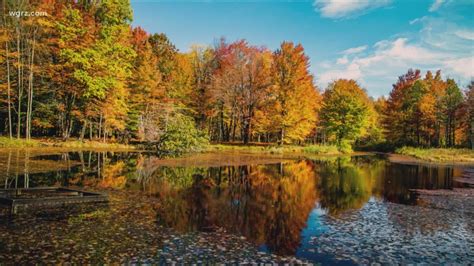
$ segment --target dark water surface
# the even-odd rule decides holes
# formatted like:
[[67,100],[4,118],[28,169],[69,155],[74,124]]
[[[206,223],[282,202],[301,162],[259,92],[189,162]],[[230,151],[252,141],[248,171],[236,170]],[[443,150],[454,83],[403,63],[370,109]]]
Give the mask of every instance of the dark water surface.
[[163,166],[154,155],[134,153],[87,152],[71,152],[45,155],[1,154],[0,179],[2,186],[9,188],[49,186],[68,186],[109,193],[110,204],[69,206],[47,209],[25,210],[12,217],[5,211],[0,217],[0,262],[27,262],[40,261],[56,263],[65,261],[98,263],[105,262],[163,262],[167,259],[190,262],[270,261],[278,256],[293,256],[303,260],[328,264],[405,263],[474,263],[474,213],[468,208],[440,208],[419,200],[409,189],[451,189],[462,186],[453,179],[464,170],[451,167],[396,164],[374,155],[285,160],[279,163],[255,164],[248,161],[244,164],[226,163],[190,166]]

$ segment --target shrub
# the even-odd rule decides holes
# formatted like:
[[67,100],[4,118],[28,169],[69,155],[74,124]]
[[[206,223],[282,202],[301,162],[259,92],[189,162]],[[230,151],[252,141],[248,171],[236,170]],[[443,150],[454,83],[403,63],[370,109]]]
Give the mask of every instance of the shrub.
[[338,149],[341,153],[348,154],[353,152],[351,143],[348,141],[342,140],[338,145]]
[[339,154],[339,151],[337,147],[333,145],[311,145],[303,148],[304,153],[321,154]]
[[178,113],[170,119],[163,133],[158,141],[157,148],[159,152],[165,154],[178,155],[187,152],[202,151],[208,143],[208,139],[206,134],[196,128],[193,120],[191,117]]

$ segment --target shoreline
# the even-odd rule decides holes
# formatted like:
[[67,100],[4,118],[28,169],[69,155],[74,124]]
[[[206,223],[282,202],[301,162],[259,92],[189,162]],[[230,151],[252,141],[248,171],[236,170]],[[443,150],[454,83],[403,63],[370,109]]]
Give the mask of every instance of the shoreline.
[[469,167],[474,167],[474,162],[456,161],[433,161],[421,159],[414,156],[395,153],[394,153],[373,152],[374,154],[378,154],[385,155],[389,161],[393,163],[408,164],[414,165],[417,164],[436,166],[446,166]]
[[[403,148],[393,152],[365,151],[354,151],[345,153],[340,151],[333,145],[308,145],[304,146],[292,145],[286,145],[280,146],[257,143],[246,145],[238,143],[214,143],[208,145],[201,151],[185,153],[166,160],[178,160],[194,156],[198,154],[217,153],[221,153],[225,155],[249,155],[275,158],[276,157],[287,159],[303,158],[312,159],[320,157],[331,157],[364,155],[377,154],[386,156],[389,161],[393,163],[449,166],[474,167],[474,151],[466,149],[451,149],[435,148],[431,149],[413,148]],[[58,152],[81,151],[100,151],[123,152],[155,152],[154,150],[146,149],[138,145],[122,144],[114,142],[107,142],[86,140],[82,141],[74,139],[64,141],[57,139],[41,139],[23,140],[2,138],[0,142],[0,153],[7,151],[20,151],[31,152],[41,154],[49,154]]]

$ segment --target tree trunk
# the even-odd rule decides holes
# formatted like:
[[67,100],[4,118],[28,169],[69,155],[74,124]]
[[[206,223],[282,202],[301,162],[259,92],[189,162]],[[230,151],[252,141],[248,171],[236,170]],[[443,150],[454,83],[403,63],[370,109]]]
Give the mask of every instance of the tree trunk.
[[68,139],[71,135],[72,129],[73,129],[73,125],[74,121],[72,120],[71,120],[67,131],[67,137]]
[[250,121],[247,120],[249,119],[244,119],[243,132],[243,142],[244,144],[248,144],[249,143],[250,127]]
[[18,140],[20,138],[21,126],[21,103],[23,88],[22,88],[21,61],[21,57],[20,36],[20,30],[17,26],[16,30],[17,32],[17,53],[18,60],[17,58],[18,66],[18,80],[17,84],[18,90],[18,101],[17,120],[17,136]]
[[280,143],[278,144],[282,145],[284,144],[285,130],[284,128],[281,128],[280,133]]
[[453,114],[452,123],[452,143],[451,141],[452,146],[455,146],[456,144],[455,140],[456,126],[456,120],[455,113]]
[[220,135],[218,141],[220,142],[224,140],[225,138],[225,132],[224,119],[224,115],[223,110],[221,110],[220,115],[220,122],[219,120],[220,126]]
[[33,35],[33,42],[31,50],[30,61],[29,77],[28,90],[28,100],[27,109],[26,130],[26,137],[27,139],[31,139],[31,125],[32,115],[33,95],[33,78],[34,74],[33,71],[33,67],[35,51],[35,45],[36,39],[35,41],[36,29]]
[[98,139],[99,141],[102,136],[101,134],[102,132],[102,114],[100,114],[99,121],[98,135]]
[[84,120],[83,126],[81,132],[80,137],[80,141],[83,141],[86,131],[87,127],[87,120]]
[[450,147],[450,117],[449,114],[446,121],[445,130],[445,141],[446,146]]
[[[5,43],[6,49],[6,56],[7,76],[7,92],[8,118],[9,138],[12,139],[12,124],[11,105],[11,88],[10,73],[9,54],[9,45],[8,36],[7,39]],[[6,15],[4,19],[5,23],[5,30],[6,28]]]
[[89,138],[92,142],[93,134],[93,125],[92,121],[89,122],[90,128],[89,134]]
[[235,120],[235,116],[233,113],[232,118],[231,126],[232,132],[232,142],[236,141],[235,140],[236,130],[236,124],[237,124]]
[[440,146],[440,126],[439,122],[435,122],[435,137],[434,144],[437,148],[438,147]]
[[64,121],[62,131],[62,136],[64,140],[67,140],[71,135],[73,123],[72,114],[72,109],[75,103],[75,96],[74,94],[70,94],[66,96],[66,100],[65,104],[66,108],[64,116]]
[[471,149],[474,149],[474,118],[472,117],[471,116],[470,129],[470,139]]

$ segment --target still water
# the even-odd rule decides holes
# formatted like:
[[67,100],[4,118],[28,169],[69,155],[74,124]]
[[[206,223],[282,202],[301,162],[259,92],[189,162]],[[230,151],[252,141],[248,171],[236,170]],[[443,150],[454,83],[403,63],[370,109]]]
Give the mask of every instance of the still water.
[[70,206],[59,209],[25,211],[14,217],[0,215],[0,261],[5,262],[29,262],[33,261],[56,262],[166,262],[166,258],[177,258],[198,263],[240,261],[268,255],[295,257],[304,261],[328,264],[406,263],[474,263],[474,211],[461,201],[419,198],[411,189],[450,189],[463,186],[454,180],[464,169],[451,167],[392,163],[382,156],[370,155],[346,157],[322,157],[313,159],[247,158],[237,162],[218,161],[219,154],[196,156],[182,163],[171,160],[165,163],[151,154],[138,153],[86,152],[66,152],[43,155],[10,152],[2,154],[1,175],[2,185],[8,188],[50,186],[78,187],[108,193],[111,202],[103,206]]

